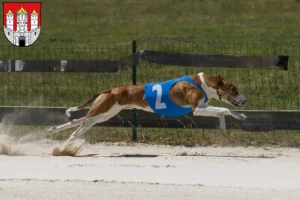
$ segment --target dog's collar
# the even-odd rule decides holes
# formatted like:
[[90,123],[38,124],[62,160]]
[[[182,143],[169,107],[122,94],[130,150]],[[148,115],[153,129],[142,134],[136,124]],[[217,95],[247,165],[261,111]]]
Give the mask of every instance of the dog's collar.
[[199,87],[203,94],[205,98],[205,102],[204,100],[205,103],[208,102],[209,99],[205,91],[205,90],[207,87],[207,85],[204,79],[203,74],[205,73],[201,72],[200,71],[199,75],[201,82],[201,86],[199,86]]

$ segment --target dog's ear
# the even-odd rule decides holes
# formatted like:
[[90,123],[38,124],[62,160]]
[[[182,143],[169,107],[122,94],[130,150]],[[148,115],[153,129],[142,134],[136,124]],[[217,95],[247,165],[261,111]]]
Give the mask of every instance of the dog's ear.
[[208,85],[212,87],[214,87],[221,86],[223,83],[223,79],[220,75],[217,77],[210,77],[209,80],[209,84]]
[[217,86],[221,86],[223,83],[223,78],[219,75],[218,74],[217,81]]
[[223,81],[224,79],[219,75],[216,77],[209,77],[207,82],[208,86],[213,87],[215,87],[223,85]]

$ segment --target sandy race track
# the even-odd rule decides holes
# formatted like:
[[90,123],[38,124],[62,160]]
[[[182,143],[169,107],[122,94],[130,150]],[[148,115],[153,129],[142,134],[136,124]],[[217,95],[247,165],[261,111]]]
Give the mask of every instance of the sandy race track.
[[170,199],[174,200],[185,199],[279,199],[300,199],[300,150],[284,148],[264,148],[197,147],[193,148],[145,145],[139,144],[128,146],[120,144],[100,144],[92,145],[86,144],[77,157],[56,157],[50,155],[54,147],[58,146],[57,142],[49,140],[27,145],[25,149],[27,156],[0,156],[0,199],[10,200],[15,199],[41,199],[45,200],[56,199],[70,200],[79,199],[108,199],[112,200],[119,199]]

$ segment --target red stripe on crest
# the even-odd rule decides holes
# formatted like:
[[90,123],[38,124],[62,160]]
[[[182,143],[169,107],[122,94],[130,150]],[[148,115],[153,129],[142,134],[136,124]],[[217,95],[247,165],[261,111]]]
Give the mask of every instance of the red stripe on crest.
[[27,23],[28,31],[32,30],[31,29],[31,15],[34,10],[38,13],[38,27],[42,26],[41,25],[41,2],[3,2],[3,24],[6,28],[6,15],[10,10],[14,15],[14,26],[13,28],[15,32],[17,28],[17,12],[22,8],[27,11],[27,15],[28,25]]

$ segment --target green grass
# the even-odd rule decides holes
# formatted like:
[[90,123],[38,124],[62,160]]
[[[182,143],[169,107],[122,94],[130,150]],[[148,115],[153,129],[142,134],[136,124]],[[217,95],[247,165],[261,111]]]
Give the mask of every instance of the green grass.
[[[170,52],[214,54],[245,55],[290,55],[289,71],[283,71],[276,68],[266,69],[235,69],[221,68],[168,66],[144,63],[139,65],[137,71],[137,82],[142,83],[163,80],[201,71],[214,75],[220,74],[236,83],[249,102],[243,109],[256,110],[300,110],[299,86],[300,74],[299,76],[300,34],[299,30],[300,24],[300,2],[295,0],[250,1],[232,0],[219,1],[215,0],[188,0],[182,1],[166,0],[75,0],[70,1],[44,0],[42,6],[42,28],[40,37],[34,45],[26,48],[16,48],[9,44],[4,35],[0,33],[0,43],[6,45],[0,47],[0,59],[104,59],[117,60],[131,53],[131,41],[137,38],[137,49],[158,50]],[[76,105],[95,92],[104,88],[131,84],[131,70],[118,73],[0,73],[0,106],[20,106],[24,105],[47,106],[58,106],[67,107]],[[180,129],[149,129],[143,128],[139,130],[138,141],[165,144],[182,144],[186,145],[203,144],[212,144],[214,139],[204,142],[200,139],[199,130],[195,131]],[[293,131],[286,132],[282,131],[253,133],[242,131],[230,131],[231,144],[251,145],[274,144],[293,146],[299,146],[298,131]],[[115,128],[97,128],[86,137],[94,137],[91,142],[104,141],[130,141],[131,129]],[[216,130],[204,130],[211,138],[215,138]],[[214,100],[211,105],[227,106]],[[158,37],[177,38],[181,39],[167,39]],[[107,132],[101,135],[97,132]]]
[[[63,44],[70,42],[77,44],[120,44],[129,43],[132,39],[156,36],[173,37],[197,37],[215,40],[223,39],[240,40],[290,40],[299,40],[300,36],[298,29],[300,25],[300,3],[295,0],[273,0],[267,1],[255,0],[251,1],[233,0],[200,0],[196,1],[192,0],[179,1],[173,0],[86,0],[73,0],[69,1],[53,0],[41,0],[42,4],[42,28],[40,37],[36,44]],[[4,43],[8,43],[4,37],[4,34],[0,34],[0,40]]]

